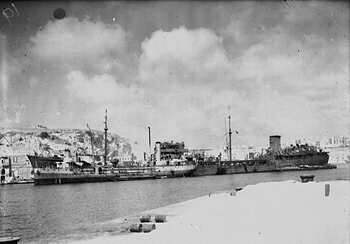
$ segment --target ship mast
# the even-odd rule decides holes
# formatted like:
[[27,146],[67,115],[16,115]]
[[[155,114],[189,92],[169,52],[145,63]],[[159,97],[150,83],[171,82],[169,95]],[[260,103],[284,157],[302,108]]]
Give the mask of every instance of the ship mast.
[[92,132],[88,124],[87,125],[87,126],[90,132],[90,138],[91,144],[92,156],[93,164],[95,167],[95,161],[94,152],[93,141]]
[[229,121],[229,160],[231,163],[232,159],[232,154],[231,149],[232,151],[231,146],[231,137],[232,133],[230,125],[230,116],[228,117]]
[[226,130],[227,132],[226,119],[227,118],[224,118],[225,128],[225,135],[224,133],[225,137],[225,142],[224,146],[225,144],[225,150],[224,148],[226,156],[228,156],[228,145],[227,134]]
[[149,144],[150,158],[152,153],[151,150],[151,131],[150,127],[148,127],[149,131]]
[[107,149],[107,130],[108,132],[107,123],[107,109],[106,111],[105,120],[104,124],[105,122],[105,129],[104,127],[105,135],[105,145],[104,150],[105,148],[104,157],[104,165],[108,164],[107,163],[107,152],[108,154]]

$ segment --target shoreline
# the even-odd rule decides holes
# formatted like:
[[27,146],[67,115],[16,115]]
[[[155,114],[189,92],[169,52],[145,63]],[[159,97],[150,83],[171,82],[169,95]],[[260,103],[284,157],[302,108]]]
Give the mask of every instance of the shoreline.
[[[108,222],[125,229],[117,235],[111,236],[102,236],[87,240],[73,241],[69,244],[92,243],[106,244],[111,243],[170,243],[218,243],[247,243],[349,243],[350,212],[350,182],[346,180],[302,183],[298,181],[290,181],[261,183],[254,185],[249,185],[238,191],[213,192],[205,196],[132,215],[126,219],[120,218]],[[131,233],[126,230],[130,225],[139,223],[139,216],[146,215],[166,215],[167,222],[161,223],[149,222],[156,225],[156,229],[148,233]],[[329,185],[329,193],[326,197],[327,185]]]

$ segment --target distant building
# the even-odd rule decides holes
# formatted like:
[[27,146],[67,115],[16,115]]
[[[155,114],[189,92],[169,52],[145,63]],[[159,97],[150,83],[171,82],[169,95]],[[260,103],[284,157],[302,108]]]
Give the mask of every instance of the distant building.
[[327,138],[307,139],[299,139],[295,140],[295,143],[300,145],[301,144],[305,144],[305,143],[321,148],[329,148],[346,147],[350,147],[350,141],[349,137],[341,136],[335,136],[331,138]]
[[136,159],[136,158],[133,154],[131,155],[122,155],[113,157],[113,161],[117,161],[118,159],[118,161],[123,163],[126,162],[130,162]]
[[48,127],[41,125],[36,125],[34,126],[33,127],[33,128],[40,129],[48,129]]

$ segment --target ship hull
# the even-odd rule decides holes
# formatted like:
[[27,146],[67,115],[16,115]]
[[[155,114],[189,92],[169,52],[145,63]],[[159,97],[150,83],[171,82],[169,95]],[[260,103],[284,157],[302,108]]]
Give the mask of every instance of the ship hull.
[[34,170],[34,176],[33,180],[35,185],[40,185],[61,184],[84,183],[101,182],[114,181],[118,181],[118,175],[110,173],[100,174],[95,174],[76,170],[70,171],[72,170],[60,169],[48,169],[50,168],[44,169],[38,168]]
[[280,168],[292,166],[302,166],[300,165],[316,166],[327,165],[329,160],[329,155],[326,153],[319,153],[315,154],[303,154],[283,155],[277,155],[275,159],[271,160],[271,162],[276,164],[278,168]]
[[112,172],[117,172],[120,178],[127,180],[128,179],[132,180],[141,179],[163,178],[173,178],[187,176],[192,176],[198,165],[186,164],[184,165],[160,165],[140,167],[135,166],[133,167],[125,167],[113,168]]
[[195,172],[197,165],[182,165],[178,166],[170,165],[165,165],[163,166],[155,166],[155,170],[154,174],[155,174],[157,179],[158,178],[164,177],[169,178],[184,177],[193,176],[194,171]]
[[[104,176],[100,176],[80,177],[66,176],[58,175],[54,176],[56,177],[49,177],[51,176],[45,177],[35,178],[34,181],[34,185],[45,185],[60,184],[64,184],[83,183],[89,183],[100,182],[115,181],[110,179],[112,178],[108,178]],[[117,181],[117,180],[118,179],[114,180]]]
[[264,160],[263,161],[257,160],[240,160],[238,161],[228,162],[224,162],[218,167],[218,171],[217,174],[238,174],[247,173],[266,172],[272,172],[277,171],[277,168],[275,164],[272,164]]
[[195,176],[199,176],[214,175],[218,174],[218,167],[216,162],[215,162],[212,164],[205,162],[207,163],[200,162],[197,167],[193,174]]
[[229,174],[249,173],[262,172],[272,172],[278,170],[275,164],[270,163],[266,160],[235,160],[233,161],[222,161],[218,164],[215,162],[200,163],[195,172],[194,171],[194,176],[216,175]]
[[156,177],[156,175],[127,175],[123,176],[120,176],[118,179],[118,181],[127,181],[140,180],[144,180],[155,179]]
[[221,161],[218,166],[213,162],[204,164],[200,164],[194,173],[194,176],[216,175],[231,174],[255,173],[258,172],[271,172],[293,170],[302,170],[325,169],[330,169],[337,168],[333,165],[328,164],[329,158],[329,154],[325,153],[309,154],[279,155],[273,159],[255,160],[245,160],[225,161]]
[[193,176],[194,175],[195,176],[199,176],[214,175],[218,174],[218,167],[209,168],[201,166],[194,172]]
[[119,181],[144,180],[150,179],[183,177],[192,176],[196,168],[196,165],[188,165],[176,166],[168,165],[166,166],[140,167],[130,167],[108,168],[99,168],[98,174],[95,174],[95,169],[91,168],[87,169],[75,169],[71,170],[69,169],[35,168],[34,171],[34,176],[33,180],[35,185],[67,184],[78,183],[91,183],[96,182]]

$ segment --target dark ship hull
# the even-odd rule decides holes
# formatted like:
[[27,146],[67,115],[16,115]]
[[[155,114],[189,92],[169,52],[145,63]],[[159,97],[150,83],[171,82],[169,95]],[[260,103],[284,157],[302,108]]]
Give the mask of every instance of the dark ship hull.
[[328,164],[329,158],[329,157],[328,153],[324,152],[312,153],[313,152],[307,153],[308,152],[304,153],[297,153],[288,155],[276,155],[274,159],[270,160],[271,162],[276,164],[279,168],[282,168],[288,166],[292,166],[307,165],[311,166],[324,165]]
[[203,164],[199,163],[197,168],[194,173],[194,176],[216,175],[231,174],[247,173],[264,172],[269,172],[278,171],[278,170],[275,164],[271,163],[266,160],[236,160],[232,161],[223,161],[218,164],[213,162],[212,164],[207,164],[209,163]]
[[206,164],[199,164],[197,168],[194,173],[194,176],[216,175],[229,174],[242,174],[246,173],[267,172],[271,172],[293,170],[301,170],[324,169],[331,169],[337,167],[328,163],[329,158],[328,154],[320,154],[318,155],[300,155],[291,157],[290,155],[282,155],[281,154],[282,158],[267,160],[245,160],[223,161],[218,165],[213,164],[209,166]]
[[170,178],[192,176],[196,168],[196,165],[184,165],[182,166],[158,166],[140,167],[136,166],[132,167],[118,167],[116,168],[99,166],[98,168],[51,168],[34,168],[34,176],[33,180],[35,185],[63,184],[82,183],[118,181],[144,180],[162,178]]
[[195,176],[199,176],[221,174],[234,174],[245,173],[268,172],[272,172],[292,170],[302,170],[325,169],[331,169],[336,168],[336,165],[328,164],[329,158],[328,152],[323,152],[307,145],[296,145],[298,146],[287,149],[280,149],[280,136],[270,136],[270,147],[267,154],[263,155],[260,155],[258,159],[224,161],[216,162],[212,161],[210,162],[199,162],[197,169],[194,173]]
[[194,176],[199,176],[214,175],[218,174],[218,165],[217,167],[216,163],[211,164],[199,162],[196,169],[193,173]]
[[37,170],[34,174],[34,185],[42,185],[61,184],[84,183],[102,182],[113,181],[117,181],[119,177],[115,174],[91,174],[85,173],[81,171],[79,172],[65,171],[61,170],[61,172],[47,169],[42,171]]
[[236,160],[234,161],[226,161],[222,162],[218,168],[218,174],[234,174],[245,173],[266,172],[272,172],[277,170],[277,169],[276,165],[266,160]]
[[336,166],[328,163],[329,159],[329,155],[325,152],[320,152],[322,153],[304,153],[289,155],[280,155],[276,156],[276,158],[272,160],[271,161],[277,165],[277,169],[280,171],[299,170],[305,170],[328,169],[332,169],[336,168]]

